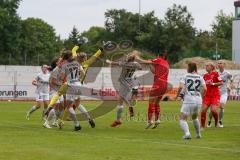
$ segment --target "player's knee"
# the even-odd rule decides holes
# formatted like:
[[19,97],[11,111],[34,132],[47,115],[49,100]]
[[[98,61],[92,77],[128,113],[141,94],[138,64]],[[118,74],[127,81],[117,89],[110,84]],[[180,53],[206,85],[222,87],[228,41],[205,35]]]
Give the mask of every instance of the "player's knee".
[[118,104],[117,109],[123,109],[123,105],[119,105]]

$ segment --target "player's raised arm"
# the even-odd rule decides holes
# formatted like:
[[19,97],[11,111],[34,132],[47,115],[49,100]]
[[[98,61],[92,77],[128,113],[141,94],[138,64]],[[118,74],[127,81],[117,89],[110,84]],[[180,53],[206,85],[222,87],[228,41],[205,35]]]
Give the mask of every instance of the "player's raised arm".
[[140,63],[147,64],[152,64],[154,63],[150,60],[145,60],[141,58],[140,57],[139,55],[135,55],[136,60]]
[[119,62],[115,62],[107,59],[106,62],[108,64],[112,65],[116,65],[120,66],[120,63]]

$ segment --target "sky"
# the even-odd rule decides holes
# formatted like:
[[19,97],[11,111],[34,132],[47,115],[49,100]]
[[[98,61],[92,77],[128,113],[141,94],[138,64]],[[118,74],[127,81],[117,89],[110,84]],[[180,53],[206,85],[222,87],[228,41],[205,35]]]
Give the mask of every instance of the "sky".
[[189,12],[191,13],[195,20],[194,22],[194,26],[199,29],[206,30],[210,30],[213,21],[215,16],[217,15],[218,11],[222,10],[226,13],[229,14],[234,12],[234,0],[22,0],[19,7],[18,12],[19,16],[23,19],[30,17],[40,18],[55,28],[57,34],[61,36],[61,38],[67,38],[74,25],[81,32],[88,30],[92,26],[104,26],[104,19],[105,21],[104,13],[109,9],[125,9],[132,12],[137,13],[139,10],[139,1],[141,1],[141,14],[147,13],[151,11],[155,11],[155,16],[163,19],[167,8],[171,7],[174,3],[183,5],[187,6]]

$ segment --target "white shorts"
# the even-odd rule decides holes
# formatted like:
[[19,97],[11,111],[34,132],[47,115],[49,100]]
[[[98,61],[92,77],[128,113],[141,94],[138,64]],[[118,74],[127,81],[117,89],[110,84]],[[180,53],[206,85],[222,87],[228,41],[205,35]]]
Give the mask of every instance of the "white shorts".
[[226,93],[222,94],[221,93],[220,102],[222,104],[226,104],[228,98],[228,94]]
[[182,106],[180,112],[188,115],[198,114],[201,110],[202,105],[198,105],[194,104],[196,105],[192,104],[182,104]]
[[184,100],[180,111],[182,111],[180,112],[188,115],[197,114],[201,111],[202,105],[202,98],[198,97],[190,96],[184,96],[187,98],[184,98]]
[[131,88],[126,85],[125,85],[121,83],[120,82],[119,91],[119,96],[120,96],[126,100],[127,101],[130,99],[132,92]]
[[68,101],[72,101],[72,102],[78,99],[80,99],[80,95],[68,94],[66,94],[66,100]]
[[36,94],[36,101],[49,101],[49,94],[43,94],[40,93]]

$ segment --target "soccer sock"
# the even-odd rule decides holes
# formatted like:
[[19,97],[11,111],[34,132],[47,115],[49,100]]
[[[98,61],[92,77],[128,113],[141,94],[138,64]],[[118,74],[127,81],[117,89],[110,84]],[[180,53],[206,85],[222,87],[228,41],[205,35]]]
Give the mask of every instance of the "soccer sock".
[[123,105],[118,105],[117,108],[117,120],[121,120],[122,113],[123,109]]
[[155,107],[153,102],[149,102],[148,113],[148,122],[151,122],[153,113],[154,111],[154,107]]
[[73,108],[71,108],[73,107],[69,108],[70,115],[72,120],[73,120],[75,126],[79,126],[80,125],[78,120],[77,119],[76,114]]
[[219,115],[219,121],[222,121],[224,113],[224,109],[220,108]]
[[196,134],[199,135],[200,135],[200,124],[198,118],[194,120],[193,119],[193,123],[195,130]]
[[77,107],[80,112],[83,113],[88,120],[91,119],[90,115],[89,114],[84,106],[80,104],[78,107]]
[[211,111],[209,114],[209,120],[211,123],[212,119],[213,116]]
[[58,108],[56,111],[55,109],[55,121],[59,121],[58,120],[61,114],[61,112]]
[[155,120],[156,122],[159,118],[160,112],[160,105],[158,104],[156,105],[155,106]]
[[59,94],[57,92],[52,98],[48,106],[48,107],[52,107],[57,101],[59,98]]
[[215,111],[212,112],[215,122],[215,127],[217,127],[218,121],[218,113]]
[[202,111],[201,114],[201,127],[204,128],[205,128],[206,114],[206,112]]
[[55,116],[55,111],[56,110],[52,109],[51,110],[49,113],[46,121],[49,123],[51,119]]
[[189,127],[186,121],[184,120],[180,120],[180,125],[185,134],[186,135],[190,135],[189,128]]
[[46,112],[47,112],[48,109],[47,108],[43,108],[42,115],[42,117],[44,117]]
[[32,106],[32,107],[29,111],[28,113],[31,114],[38,109],[36,106]]

